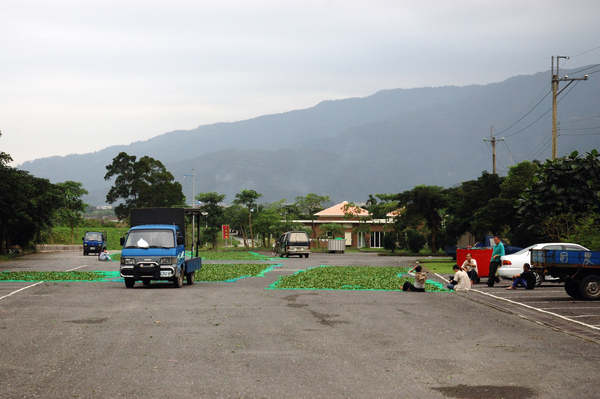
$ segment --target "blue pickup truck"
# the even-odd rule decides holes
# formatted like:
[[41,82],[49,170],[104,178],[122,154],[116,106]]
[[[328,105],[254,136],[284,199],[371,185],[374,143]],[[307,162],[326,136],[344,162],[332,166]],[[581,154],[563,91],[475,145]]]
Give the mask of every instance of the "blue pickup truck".
[[595,300],[600,299],[600,251],[562,250],[550,250],[540,249],[538,250],[531,250],[531,262],[532,270],[541,275],[547,274],[560,279],[560,281],[565,283],[565,290],[568,295],[576,299]]
[[131,210],[130,221],[130,229],[126,236],[121,238],[122,251],[120,265],[120,274],[124,279],[126,288],[134,288],[135,282],[141,280],[144,285],[148,285],[153,281],[171,281],[177,289],[183,286],[184,276],[188,285],[193,284],[195,279],[195,271],[200,269],[202,265],[200,257],[191,257],[186,260],[185,241],[185,210],[181,208],[140,208]]

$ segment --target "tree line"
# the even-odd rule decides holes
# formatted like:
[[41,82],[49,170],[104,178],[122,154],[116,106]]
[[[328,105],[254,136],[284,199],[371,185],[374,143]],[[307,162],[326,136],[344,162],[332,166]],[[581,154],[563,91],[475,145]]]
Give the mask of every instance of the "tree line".
[[[393,251],[398,246],[416,251],[426,245],[433,253],[445,245],[454,245],[462,234],[469,233],[481,241],[486,234],[498,234],[512,244],[524,247],[537,242],[574,241],[586,246],[600,249],[600,155],[596,149],[582,157],[576,152],[558,159],[541,162],[522,162],[510,168],[506,178],[484,171],[477,180],[466,181],[455,187],[447,188],[422,185],[400,193],[370,195],[361,207],[369,211],[370,217],[361,216],[357,204],[347,204],[345,211],[348,217],[358,217],[361,222],[367,222],[371,219],[392,219],[393,223],[385,224],[384,245]],[[238,193],[230,206],[224,206],[225,195],[214,192],[199,193],[195,198],[204,217],[203,241],[215,246],[222,224],[227,224],[241,233],[245,245],[253,247],[257,241],[268,247],[270,237],[276,237],[284,231],[303,228],[296,220],[309,220],[315,236],[342,234],[342,228],[334,223],[316,227],[315,214],[331,202],[328,196],[312,193],[296,198],[292,204],[284,200],[264,205],[258,202],[263,195],[253,190],[245,189]],[[137,168],[128,163],[135,159],[122,152],[109,167],[106,178],[118,176],[107,198],[109,202],[117,199],[111,193],[124,193],[119,218],[126,218],[131,206],[152,206],[132,190],[157,194],[165,207],[163,190],[178,191],[170,205],[177,206],[177,200],[185,202],[181,187],[158,161],[150,160],[161,166],[154,169]],[[369,223],[358,223],[355,232],[370,233]],[[152,173],[159,173],[162,179],[151,177]],[[145,156],[139,162],[150,162]],[[156,187],[150,184],[155,181],[160,182]],[[141,171],[151,174],[146,177]]]
[[[574,152],[568,156],[543,162],[522,162],[510,168],[507,176],[503,177],[483,171],[479,178],[449,188],[422,185],[400,193],[369,195],[364,204],[346,204],[346,216],[360,219],[355,231],[370,234],[369,219],[390,219],[384,230],[384,246],[389,249],[406,248],[414,252],[426,246],[433,252],[446,245],[454,245],[463,233],[471,233],[477,240],[490,233],[501,235],[512,244],[524,247],[536,242],[573,241],[594,249],[600,248],[600,154],[594,150],[584,156]],[[42,233],[57,223],[70,226],[72,231],[80,222],[86,206],[80,198],[87,193],[80,182],[53,183],[6,165],[12,160],[8,154],[0,152],[0,253],[12,245],[24,245],[42,240]],[[230,206],[225,206],[226,196],[215,192],[198,193],[195,197],[202,215],[202,241],[215,247],[223,224],[227,224],[242,235],[245,247],[269,246],[271,238],[289,230],[305,229],[297,220],[311,221],[310,232],[318,236],[342,236],[343,228],[334,222],[316,227],[315,214],[331,203],[329,196],[312,193],[295,198],[295,203],[283,199],[274,203],[258,203],[262,195],[254,190],[245,189],[237,193]],[[115,180],[106,197],[108,203],[117,203],[115,214],[121,220],[127,219],[132,208],[186,206],[182,187],[160,161],[147,156],[138,158],[121,151],[106,168],[105,180]],[[369,211],[369,216],[360,215],[360,208]]]
[[81,183],[70,181],[53,184],[47,179],[36,177],[25,171],[7,166],[13,160],[10,155],[4,152],[0,152],[0,253],[5,253],[9,248],[17,246],[25,248],[31,242],[41,242],[43,233],[47,232],[54,224],[58,222],[71,227],[71,238],[73,242],[73,229],[78,224],[86,205],[80,198],[87,193]]

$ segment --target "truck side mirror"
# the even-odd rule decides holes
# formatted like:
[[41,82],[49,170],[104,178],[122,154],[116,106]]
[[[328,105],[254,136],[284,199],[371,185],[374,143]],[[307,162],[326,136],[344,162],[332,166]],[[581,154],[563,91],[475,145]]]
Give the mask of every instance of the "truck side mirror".
[[180,245],[185,245],[185,237],[181,236],[177,236],[177,243],[178,247]]
[[125,242],[125,237],[121,237],[120,240],[120,245],[123,246]]

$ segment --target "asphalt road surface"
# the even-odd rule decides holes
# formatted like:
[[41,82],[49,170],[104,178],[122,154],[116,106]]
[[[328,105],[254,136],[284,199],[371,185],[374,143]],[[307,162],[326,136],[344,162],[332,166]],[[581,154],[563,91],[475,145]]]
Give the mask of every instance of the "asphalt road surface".
[[[127,290],[122,282],[44,282],[38,283],[0,282],[0,398],[395,398],[596,398],[600,389],[597,368],[600,363],[600,346],[593,340],[585,339],[498,306],[493,292],[500,294],[506,284],[487,293],[412,293],[381,291],[268,290],[268,286],[282,276],[316,265],[349,265],[396,266],[400,260],[409,264],[414,259],[385,257],[366,254],[311,254],[310,258],[277,259],[280,265],[262,277],[246,278],[230,283],[198,283],[178,289],[169,284],[138,285]],[[74,252],[30,255],[16,261],[0,263],[0,270],[64,271],[69,270],[118,270],[117,262],[101,262]]]

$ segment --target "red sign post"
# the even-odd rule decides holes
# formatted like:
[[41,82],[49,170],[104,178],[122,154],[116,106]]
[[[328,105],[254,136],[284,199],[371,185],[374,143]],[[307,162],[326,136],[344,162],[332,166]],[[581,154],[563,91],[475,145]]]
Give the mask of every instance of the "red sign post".
[[230,232],[229,225],[222,225],[222,231],[223,239],[225,239],[225,240],[230,238]]

